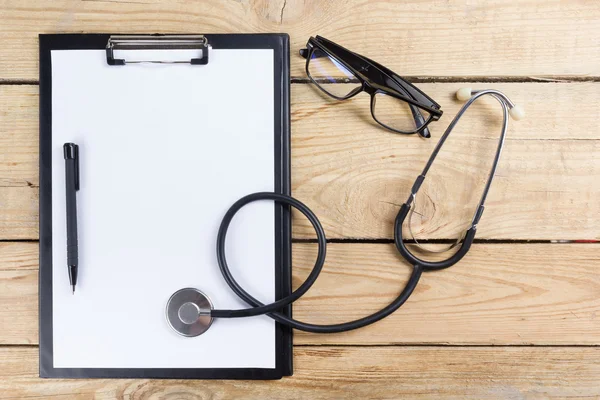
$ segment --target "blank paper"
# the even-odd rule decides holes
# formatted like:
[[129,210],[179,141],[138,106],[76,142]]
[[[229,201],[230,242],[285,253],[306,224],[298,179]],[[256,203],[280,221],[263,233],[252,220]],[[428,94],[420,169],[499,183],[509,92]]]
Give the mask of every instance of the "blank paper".
[[[274,113],[273,50],[212,50],[208,66],[148,64],[108,67],[104,50],[52,50],[52,132],[53,336],[54,368],[275,368],[275,323],[267,317],[236,319],[216,319],[207,333],[190,339],[177,335],[166,322],[165,303],[174,292],[185,287],[196,287],[208,295],[216,308],[247,308],[227,287],[216,265],[216,235],[223,214],[238,198],[255,191],[274,191]],[[251,293],[267,303],[275,299],[275,265],[274,206],[270,202],[249,205],[238,214],[229,231],[227,246],[229,261],[235,276]],[[75,295],[71,294],[66,265],[65,169],[62,146],[66,141],[79,144],[81,188],[77,194],[79,230],[79,275]],[[189,50],[162,51],[176,58],[192,58]]]

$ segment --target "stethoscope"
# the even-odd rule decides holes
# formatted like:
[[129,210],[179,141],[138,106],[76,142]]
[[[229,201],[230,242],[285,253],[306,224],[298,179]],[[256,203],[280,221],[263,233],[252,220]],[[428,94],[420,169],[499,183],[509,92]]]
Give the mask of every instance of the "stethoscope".
[[[439,141],[420,175],[416,178],[407,201],[401,207],[395,221],[394,230],[394,241],[399,252],[413,267],[410,277],[403,290],[390,304],[369,316],[343,323],[327,325],[312,324],[296,320],[282,313],[281,310],[290,305],[304,295],[316,281],[324,265],[327,243],[324,230],[316,215],[305,205],[293,197],[279,193],[265,192],[253,193],[238,200],[230,207],[223,218],[218,232],[216,248],[218,265],[225,281],[234,293],[252,307],[244,309],[229,310],[215,309],[209,298],[200,290],[193,288],[184,288],[174,293],[167,302],[166,315],[169,325],[178,333],[184,336],[197,336],[208,330],[215,318],[238,318],[265,315],[288,327],[312,333],[335,333],[353,330],[372,324],[390,315],[403,305],[413,292],[423,272],[448,268],[462,259],[469,250],[474,240],[478,223],[484,211],[484,204],[494,177],[503,147],[508,124],[508,116],[518,121],[524,117],[524,111],[500,91],[490,89],[474,91],[469,88],[462,88],[456,94],[458,99],[466,102],[454,118]],[[431,166],[449,135],[468,108],[478,99],[487,95],[492,96],[501,104],[503,111],[503,120],[501,133],[491,170],[482,195],[470,225],[463,237],[442,251],[459,246],[457,251],[446,260],[433,262],[420,259],[407,249],[403,241],[402,230],[403,223],[408,215],[409,223],[414,209],[416,196]],[[289,295],[269,304],[263,304],[246,291],[236,280],[230,271],[225,252],[225,242],[228,229],[233,218],[239,210],[251,202],[269,200],[295,208],[307,218],[316,232],[318,248],[317,258],[313,268],[304,282]],[[440,252],[427,249],[423,248],[426,252]]]

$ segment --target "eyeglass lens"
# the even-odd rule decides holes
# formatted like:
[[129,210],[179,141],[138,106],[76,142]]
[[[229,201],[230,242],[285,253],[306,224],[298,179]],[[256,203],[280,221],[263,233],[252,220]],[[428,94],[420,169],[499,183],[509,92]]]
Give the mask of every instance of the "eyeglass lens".
[[313,51],[308,63],[308,74],[321,89],[332,96],[338,98],[343,98],[347,96],[354,90],[363,86],[356,76],[334,57],[330,56],[324,51],[316,47]]
[[416,106],[412,105],[405,101],[384,93],[378,92],[373,95],[372,102],[372,108],[373,116],[377,122],[391,129],[406,132],[411,132],[417,130],[426,124],[430,118],[430,113]]

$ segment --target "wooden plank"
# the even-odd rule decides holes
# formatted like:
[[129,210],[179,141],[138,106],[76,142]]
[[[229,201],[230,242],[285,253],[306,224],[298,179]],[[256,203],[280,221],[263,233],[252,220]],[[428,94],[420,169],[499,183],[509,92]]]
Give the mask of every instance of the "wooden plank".
[[[527,120],[511,124],[506,145],[478,232],[478,238],[501,239],[600,239],[596,216],[600,213],[598,174],[600,170],[600,121],[591,113],[572,111],[600,108],[600,92],[597,83],[499,83],[490,85],[504,91],[527,109]],[[458,83],[419,84],[441,103],[446,113],[432,128],[434,139],[425,141],[413,136],[396,135],[374,126],[368,110],[368,95],[346,102],[330,102],[322,98],[312,85],[292,85],[292,148],[293,194],[312,208],[321,220],[329,238],[391,238],[393,222],[400,204],[406,200],[411,185],[423,167],[437,140],[460,106],[452,97]],[[471,108],[441,152],[420,193],[429,197],[424,205],[435,206],[438,213],[421,225],[422,235],[429,238],[454,238],[469,222],[491,164],[499,128],[498,107],[491,98]],[[0,201],[6,211],[0,218],[0,239],[37,239],[38,157],[37,87],[29,85],[0,86],[0,155]],[[306,221],[298,217],[294,223],[294,236],[301,238],[313,237],[314,233]],[[472,87],[488,87],[471,83]]]
[[27,239],[37,239],[39,235],[39,219],[38,214],[39,192],[37,187],[0,187],[0,208],[2,211],[0,214],[0,239],[8,239],[12,240]]
[[[600,279],[597,273],[600,257],[599,246],[594,244],[475,244],[467,257],[459,264],[447,270],[424,274],[420,283],[410,300],[396,313],[372,326],[348,333],[332,335],[317,335],[297,332],[294,339],[296,344],[366,344],[541,345],[600,345]],[[301,320],[322,324],[335,323],[362,317],[383,307],[396,297],[407,279],[410,269],[391,244],[334,244],[329,245],[326,265],[316,284],[294,307],[294,315]],[[20,243],[13,252],[15,261],[6,256],[0,262],[0,321],[5,329],[0,330],[0,344],[36,344],[38,339],[37,270],[29,270],[31,261],[37,257],[36,243]],[[295,287],[307,276],[316,256],[316,244],[297,244],[293,246]],[[13,269],[18,260],[24,260],[23,268]]]
[[[464,103],[455,98],[456,91],[463,86],[475,89],[496,89],[502,91],[512,100],[526,109],[526,117],[517,123],[511,119],[507,140],[586,140],[599,138],[600,121],[589,113],[582,112],[588,107],[600,107],[600,84],[595,82],[567,83],[488,83],[464,82],[460,83],[416,83],[416,85],[440,104],[444,113],[440,120],[430,124],[433,139],[420,141],[415,135],[395,134],[382,129],[374,121],[370,113],[370,98],[365,92],[347,101],[337,101],[323,94],[312,84],[292,84],[292,137],[302,135],[305,142],[307,138],[322,139],[316,145],[328,142],[331,137],[337,138],[341,146],[346,146],[363,136],[361,143],[365,148],[367,143],[380,144],[375,140],[383,138],[388,142],[397,142],[400,148],[414,142],[419,145],[430,142],[435,144]],[[497,140],[502,116],[500,106],[493,99],[481,99],[470,108],[452,135],[452,142],[458,138],[479,139],[483,138]],[[300,143],[295,143],[294,150],[298,150]]]
[[292,76],[304,78],[303,59],[296,54],[311,35],[320,34],[349,48],[372,58],[404,75],[413,76],[567,76],[581,77],[598,76],[600,72],[599,8],[594,0],[571,2],[556,0],[540,0],[525,2],[508,2],[500,0],[473,2],[467,0],[448,2],[422,1],[393,2],[388,0],[308,2],[290,0],[239,2],[210,1],[183,3],[177,0],[92,1],[60,0],[10,0],[0,3],[1,26],[0,33],[0,80],[38,80],[38,33],[95,32],[145,33],[202,32],[287,32],[291,35]]
[[[446,113],[439,122],[432,124],[434,139],[425,141],[413,136],[407,137],[386,132],[375,126],[369,113],[368,96],[360,96],[349,102],[326,102],[313,90],[295,90],[293,109],[293,194],[303,201],[317,214],[330,238],[392,238],[394,221],[401,204],[407,199],[415,179],[421,172],[441,135],[461,105],[452,98],[458,84],[421,84],[422,88],[440,101]],[[504,151],[486,205],[486,210],[479,225],[477,237],[491,239],[600,239],[596,216],[600,214],[600,204],[594,200],[600,198],[600,137],[600,120],[583,117],[583,128],[577,129],[579,113],[572,113],[574,103],[584,107],[583,98],[600,105],[600,92],[596,84],[468,84],[474,87],[496,87],[527,108],[530,118],[522,122],[511,121]],[[501,123],[499,107],[494,100],[488,98],[473,106],[457,126],[439,154],[420,191],[419,204],[428,206],[433,215],[422,222],[419,237],[432,239],[455,238],[468,227],[491,167]],[[296,219],[294,237],[314,237],[314,231],[305,219]],[[572,103],[576,92],[583,96]]]
[[17,86],[0,85],[0,150],[0,187],[9,187],[14,186],[23,187],[38,186],[38,165],[39,161],[38,152],[39,145],[38,134],[38,86],[29,85]]
[[34,348],[0,348],[0,399],[19,398],[119,399],[197,398],[224,399],[263,399],[267,398],[288,399],[308,398],[317,400],[348,397],[376,399],[405,398],[455,398],[460,399],[518,398],[597,398],[600,394],[600,348],[509,348],[487,347],[476,348],[412,347],[361,347],[355,348],[322,346],[318,347],[296,347],[294,351],[295,375],[279,381],[212,381],[190,380],[102,380],[59,380],[38,378],[38,351]]
[[35,271],[39,269],[38,243],[34,242],[0,242],[0,271],[4,271],[17,270],[22,271],[31,270]]
[[7,271],[0,271],[0,301],[2,305],[0,308],[0,325],[2,329],[0,344],[36,344],[39,342],[38,337],[38,271],[34,270],[9,270]]
[[[318,344],[458,344],[463,345],[600,344],[600,300],[597,295],[600,289],[596,266],[600,264],[600,246],[595,244],[475,244],[468,255],[458,264],[448,269],[424,274],[413,295],[402,308],[389,317],[369,327],[337,335],[315,335],[299,332],[295,336],[295,343]],[[294,308],[294,315],[301,320],[323,324],[342,322],[363,317],[384,307],[398,296],[411,270],[392,244],[329,244],[327,263],[319,280]],[[294,275],[296,286],[307,276],[316,256],[316,245],[294,245]],[[446,257],[438,254],[433,260]]]

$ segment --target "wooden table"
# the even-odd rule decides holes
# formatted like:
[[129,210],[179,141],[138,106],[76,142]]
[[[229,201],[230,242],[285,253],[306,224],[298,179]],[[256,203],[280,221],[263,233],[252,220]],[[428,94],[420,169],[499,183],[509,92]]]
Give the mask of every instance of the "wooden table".
[[[466,1],[312,1],[54,0],[2,0],[0,10],[0,398],[192,399],[251,398],[429,398],[443,396],[462,398],[600,398],[600,130],[600,4],[594,0]],[[275,382],[122,380],[42,380],[38,378],[38,33],[105,32],[289,32],[292,46],[292,110],[293,194],[313,208],[323,223],[331,243],[324,272],[314,288],[293,308],[297,317],[322,324],[362,316],[389,302],[407,279],[410,267],[399,257],[392,243],[392,220],[445,127],[460,107],[452,95],[460,86],[501,89],[527,110],[527,119],[511,125],[497,175],[478,232],[478,241],[464,260],[447,270],[425,274],[413,297],[398,312],[378,324],[346,334],[326,335],[295,334],[295,376]],[[408,78],[443,105],[444,117],[432,126],[433,140],[391,134],[374,125],[368,114],[368,96],[341,103],[326,101],[308,83],[297,50],[314,34],[320,34],[384,64]],[[429,239],[447,239],[460,230],[476,203],[492,159],[500,121],[499,106],[490,99],[474,107],[449,140],[437,163],[439,175],[427,189],[437,217],[422,227]],[[306,275],[316,253],[313,234],[304,219],[294,219],[294,278],[297,285]]]

